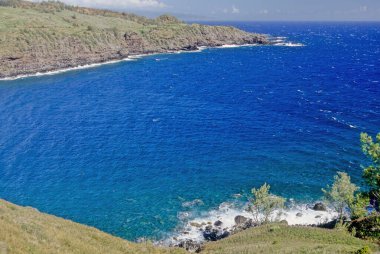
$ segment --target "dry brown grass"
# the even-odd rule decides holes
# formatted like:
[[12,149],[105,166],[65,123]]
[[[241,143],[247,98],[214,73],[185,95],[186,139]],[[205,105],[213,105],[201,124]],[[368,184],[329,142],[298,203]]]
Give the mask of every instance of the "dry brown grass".
[[0,199],[0,253],[22,254],[27,253],[45,254],[60,253],[83,253],[94,254],[129,253],[137,254],[148,253],[159,254],[164,253],[169,254],[186,253],[184,250],[159,248],[155,247],[148,243],[144,244],[138,244],[129,242],[102,232],[96,229],[53,216],[41,213],[34,209],[17,206]]

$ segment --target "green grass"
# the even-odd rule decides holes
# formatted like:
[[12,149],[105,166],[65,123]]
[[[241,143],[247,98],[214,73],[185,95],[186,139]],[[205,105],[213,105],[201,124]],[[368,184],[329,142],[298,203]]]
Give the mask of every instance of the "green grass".
[[[11,254],[35,253],[39,254],[58,253],[68,253],[95,254],[99,253],[116,254],[144,254],[148,253],[159,254],[186,254],[187,252],[181,249],[171,248],[158,248],[149,243],[137,244],[110,235],[93,228],[39,212],[32,208],[21,207],[0,199],[0,254],[4,248]],[[220,241],[206,244],[202,253],[207,254],[217,254],[292,253],[352,253],[366,246],[376,251],[376,245],[356,238],[343,231],[301,227],[290,227],[283,224],[273,224],[247,230]]]
[[123,13],[80,7],[74,7],[55,2],[47,2],[35,3],[30,1],[14,0],[0,0],[0,77],[13,76],[43,72],[86,64],[95,63],[124,58],[128,55],[150,53],[159,53],[182,49],[191,45],[202,45],[241,44],[254,40],[264,44],[268,42],[265,36],[246,32],[228,27],[222,27],[198,25],[189,25],[169,16],[162,16],[156,19],[150,19],[132,14]]
[[355,238],[344,231],[305,227],[291,227],[281,224],[275,224],[271,225],[267,225],[257,228],[253,228],[240,233],[218,242],[207,244],[203,252],[205,254],[247,254],[266,253],[270,254],[275,253],[303,253],[307,254],[312,253],[352,253],[366,246],[368,246],[374,250],[378,247],[374,244]]
[[[99,42],[103,43],[107,41],[107,37],[112,36],[114,30],[127,31],[129,30],[138,31],[149,28],[135,22],[119,18],[112,17],[98,16],[82,14],[67,10],[59,12],[51,13],[40,12],[33,9],[25,9],[4,7],[0,7],[0,55],[8,55],[17,52],[23,52],[32,45],[39,45],[41,41],[45,47],[49,46],[54,48],[54,43],[66,37],[75,37],[88,43],[94,46]],[[89,26],[95,27],[94,31],[88,31]]]
[[148,243],[144,244],[136,244],[110,235],[93,228],[79,224],[53,216],[41,213],[34,209],[17,206],[6,201],[0,200],[0,254],[6,249],[5,253],[16,254],[32,253],[41,254],[78,253],[87,254],[114,254],[145,254],[149,253],[160,254],[185,254],[186,252],[180,249],[158,248]]

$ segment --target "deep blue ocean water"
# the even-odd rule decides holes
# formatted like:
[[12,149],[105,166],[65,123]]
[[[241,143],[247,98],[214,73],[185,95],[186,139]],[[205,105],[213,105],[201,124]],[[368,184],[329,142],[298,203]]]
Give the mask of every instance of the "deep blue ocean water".
[[320,189],[329,183],[337,170],[348,171],[356,183],[360,185],[361,167],[366,161],[360,150],[359,135],[363,130],[373,135],[380,131],[380,23],[231,23],[245,30],[287,37],[288,41],[305,44],[305,47],[249,47],[225,49],[209,49],[199,53],[192,53],[150,56],[137,61],[125,62],[51,76],[36,77],[11,81],[0,81],[0,197],[16,203],[35,207],[42,211],[90,225],[131,240],[144,236],[158,238],[171,231],[180,223],[178,214],[189,209],[183,206],[184,202],[200,198],[204,203],[198,210],[207,211],[230,199],[233,194],[245,192],[266,182],[270,183],[275,193],[304,202],[316,201],[322,194]]

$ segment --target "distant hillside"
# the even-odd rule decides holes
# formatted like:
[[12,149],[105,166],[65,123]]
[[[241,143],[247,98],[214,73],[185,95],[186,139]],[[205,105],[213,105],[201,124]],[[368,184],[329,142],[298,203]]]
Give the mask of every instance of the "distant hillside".
[[48,71],[111,60],[120,59],[136,54],[157,53],[182,50],[193,50],[200,46],[207,46],[211,47],[226,44],[251,44],[255,43],[268,44],[267,36],[245,32],[232,27],[209,26],[194,24],[188,25],[171,16],[164,15],[154,19],[150,19],[131,14],[88,8],[68,6],[58,2],[51,2],[35,3],[18,0],[0,0],[0,78],[4,77]]

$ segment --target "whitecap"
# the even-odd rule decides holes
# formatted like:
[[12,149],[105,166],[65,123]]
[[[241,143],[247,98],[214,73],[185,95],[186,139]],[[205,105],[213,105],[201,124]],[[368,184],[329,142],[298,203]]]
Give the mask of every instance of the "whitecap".
[[284,43],[282,43],[275,43],[274,46],[278,46],[289,47],[302,47],[307,46],[301,43],[283,42]]

